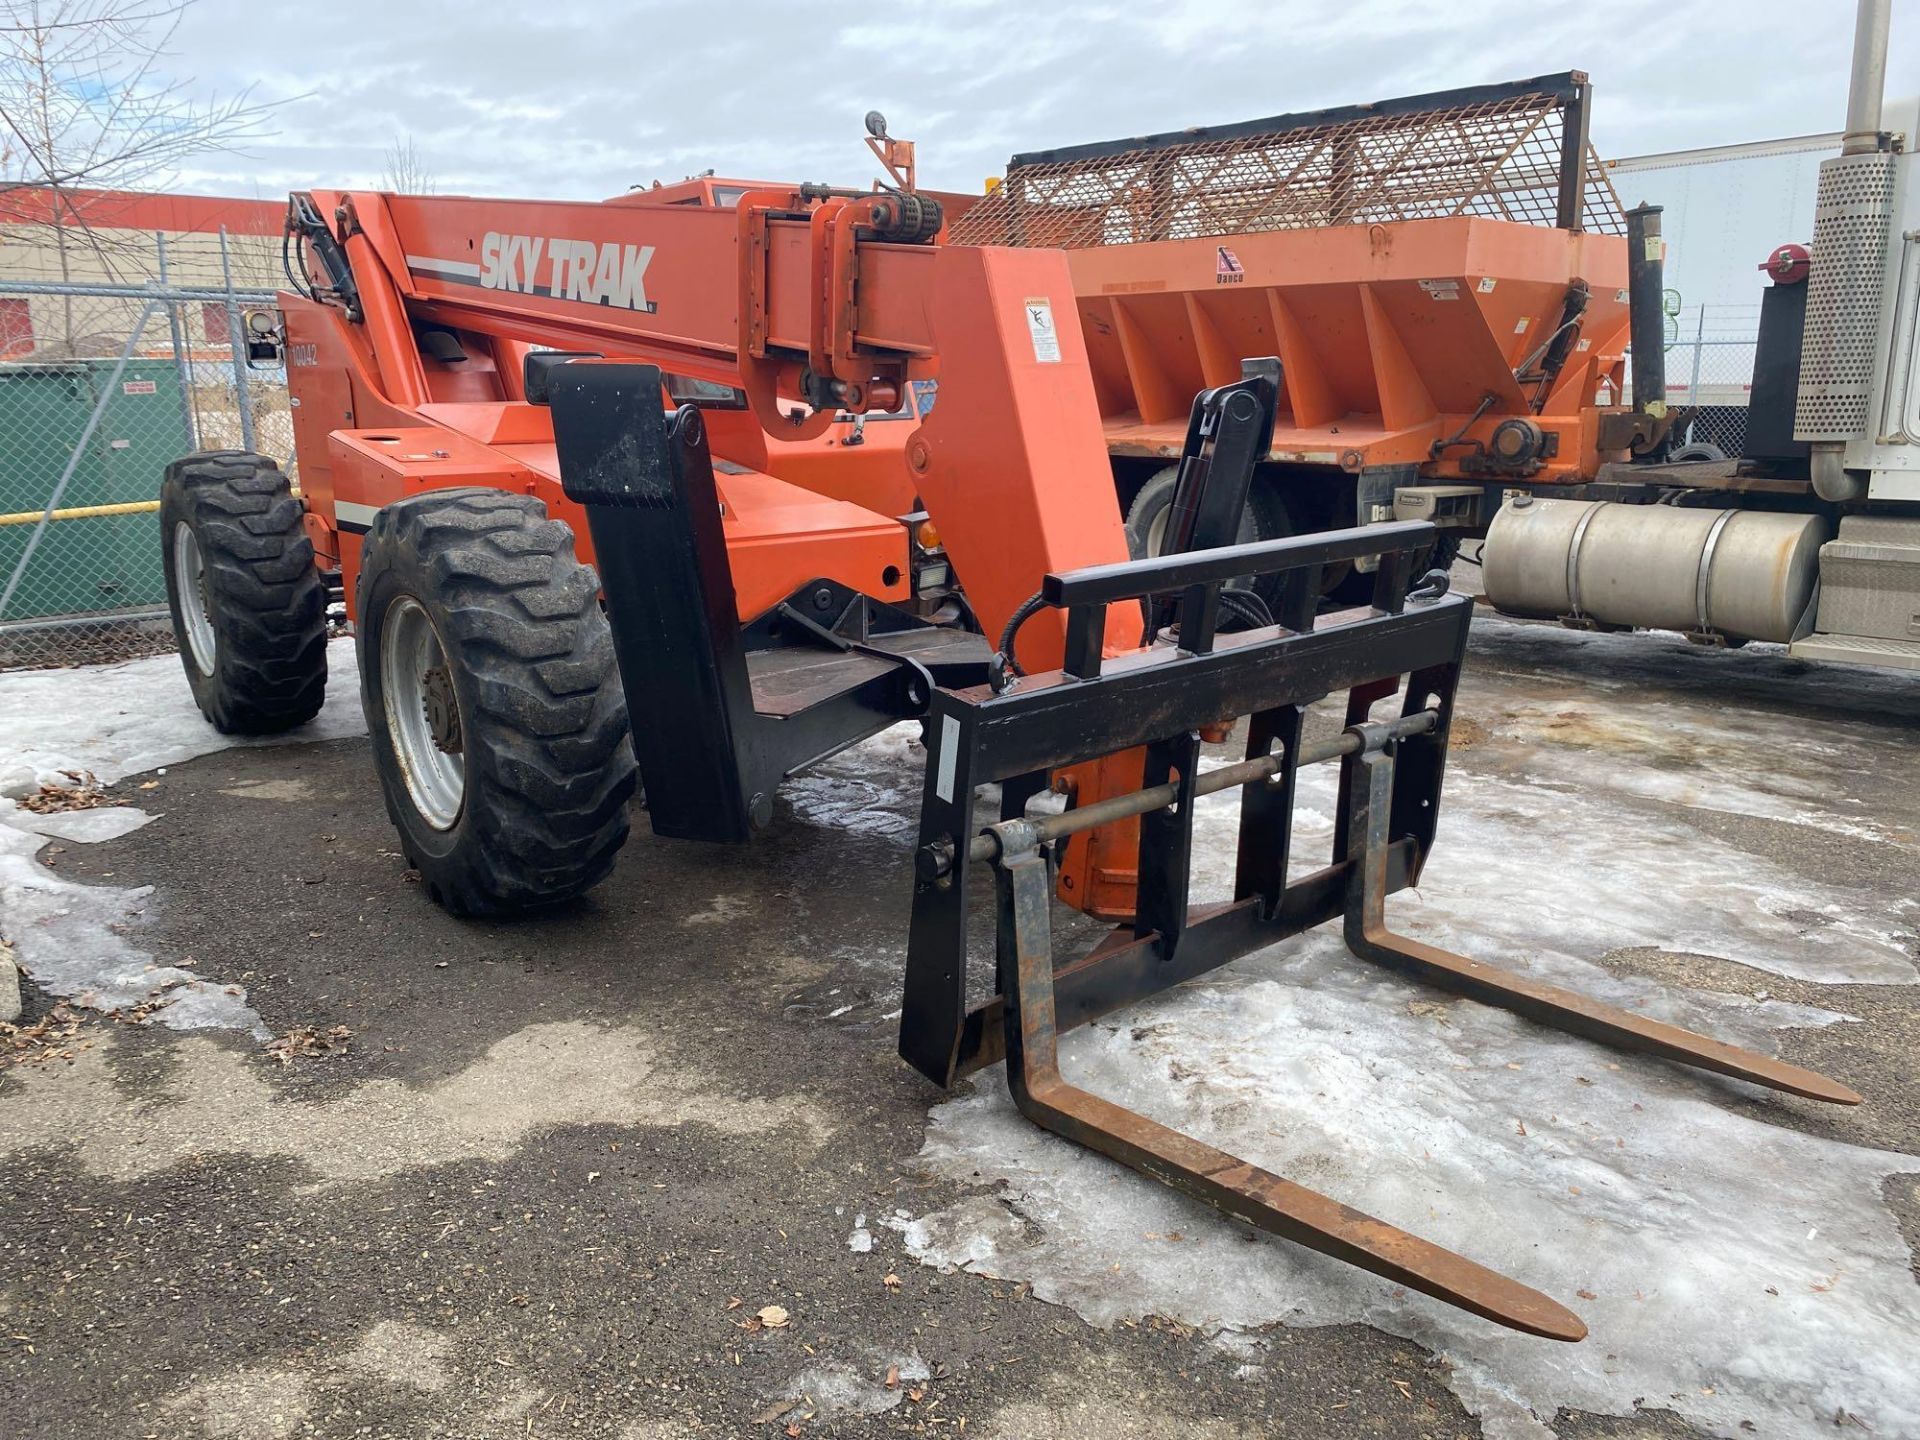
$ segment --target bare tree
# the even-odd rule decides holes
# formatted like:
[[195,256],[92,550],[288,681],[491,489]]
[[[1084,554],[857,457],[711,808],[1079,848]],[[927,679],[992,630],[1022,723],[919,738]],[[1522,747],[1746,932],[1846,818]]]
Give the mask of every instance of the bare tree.
[[[188,78],[169,73],[170,45],[190,0],[0,0],[0,205],[48,226],[47,248],[56,255],[61,279],[72,280],[75,258],[89,251],[107,276],[145,271],[90,223],[82,190],[147,188],[162,183],[195,155],[232,148],[264,133],[271,107],[256,102],[248,90],[226,99],[200,99]],[[65,341],[69,354],[89,348],[89,338],[76,333],[69,300]]]
[[412,136],[408,134],[395,140],[385,152],[380,188],[389,192],[411,194],[431,194],[435,192],[436,181],[419,154]]

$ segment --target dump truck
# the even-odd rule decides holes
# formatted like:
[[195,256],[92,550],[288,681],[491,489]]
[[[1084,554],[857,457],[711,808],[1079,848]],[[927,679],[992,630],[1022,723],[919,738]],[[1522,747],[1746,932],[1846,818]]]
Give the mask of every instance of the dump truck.
[[[1606,1043],[1838,1104],[1860,1097],[1831,1079],[1398,936],[1386,924],[1387,897],[1417,882],[1432,845],[1471,605],[1418,563],[1438,533],[1423,519],[1236,544],[1253,474],[1277,424],[1281,361],[1263,356],[1193,398],[1163,554],[1130,558],[1066,258],[1059,251],[941,244],[942,207],[906,184],[898,144],[870,117],[869,136],[894,182],[871,192],[817,185],[746,190],[729,206],[636,196],[595,204],[312,190],[289,202],[290,290],[248,327],[262,358],[285,357],[296,417],[300,494],[270,458],[231,451],[185,456],[168,467],[162,490],[163,553],[185,675],[210,722],[233,731],[285,729],[316,713],[327,681],[324,606],[330,587],[345,596],[376,775],[405,857],[429,897],[456,914],[491,914],[574,899],[606,875],[627,835],[637,772],[656,834],[736,843],[773,824],[782,781],[888,725],[921,721],[928,752],[919,832],[897,880],[913,897],[898,1046],[908,1063],[942,1086],[1000,1062],[1022,1114],[1231,1215],[1528,1334],[1577,1341],[1585,1325],[1546,1294],[1075,1087],[1060,1073],[1060,1033],[1313,926],[1338,921],[1356,958]],[[813,445],[852,415],[895,413],[914,384],[938,378],[940,399],[903,441],[916,509],[892,516],[843,498],[831,466],[780,471],[782,447]],[[1231,788],[1242,799],[1234,901],[1189,903],[1196,799]],[[1294,788],[1302,765],[1341,764],[1341,829],[1327,866],[1290,875]],[[931,524],[966,599],[955,611],[914,603]],[[1056,954],[1051,913],[1061,905],[1125,918],[1073,954]],[[1365,603],[1323,613],[1320,575],[1372,561]],[[1203,768],[1202,735],[1245,720],[1242,760]],[[1345,706],[1338,736],[1308,740],[1307,709],[1333,695]],[[972,944],[986,882],[995,922],[991,974]],[[1277,580],[1270,610],[1246,580]]]
[[1664,241],[1657,206],[1623,208],[1588,139],[1593,87],[1582,72],[1016,155],[987,197],[953,225],[954,242],[1066,248],[1133,554],[1157,554],[1172,493],[1186,391],[1221,381],[1245,355],[1276,353],[1283,362],[1282,417],[1256,475],[1241,535],[1249,539],[1414,517],[1437,524],[1441,560],[1477,538],[1488,601],[1505,613],[1603,630],[1666,629],[1713,647],[1779,641],[1803,658],[1920,669],[1920,190],[1912,155],[1920,104],[1887,121],[1880,104],[1890,5],[1862,0],[1844,153],[1824,163],[1812,246],[1784,244],[1763,260],[1769,272],[1742,455],[1704,455],[1680,443],[1690,411],[1666,402]]
[[1164,532],[1191,392],[1231,376],[1245,355],[1274,354],[1282,361],[1281,410],[1270,449],[1258,462],[1244,533],[1251,539],[1415,517],[1437,524],[1447,559],[1461,538],[1481,535],[1509,487],[1577,488],[1664,444],[1672,425],[1659,398],[1628,391],[1625,366],[1635,306],[1659,312],[1659,271],[1629,264],[1644,218],[1624,214],[1588,139],[1593,89],[1583,72],[1567,72],[1499,84],[1014,155],[1001,182],[952,225],[952,242],[1066,249],[1112,466],[1135,554],[1155,554]]
[[[1785,643],[1798,658],[1920,671],[1920,158],[1920,103],[1882,104],[1890,12],[1888,0],[1861,0],[1842,151],[1821,164],[1810,245],[1786,236],[1759,264],[1767,273],[1742,453],[1731,457],[1642,467],[1637,488],[1570,501],[1514,495],[1492,522],[1482,554],[1487,599],[1504,612],[1601,630],[1675,630],[1704,645],[1738,646],[1754,640]],[[1635,345],[1637,368],[1659,351]]]

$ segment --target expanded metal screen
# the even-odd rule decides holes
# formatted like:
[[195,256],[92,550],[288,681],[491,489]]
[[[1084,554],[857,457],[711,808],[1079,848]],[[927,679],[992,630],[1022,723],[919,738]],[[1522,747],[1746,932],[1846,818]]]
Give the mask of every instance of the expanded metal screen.
[[1626,229],[1617,195],[1586,140],[1586,76],[1573,72],[1526,81],[1013,157],[1003,183],[952,223],[951,243],[1073,248],[1466,215],[1624,235]]

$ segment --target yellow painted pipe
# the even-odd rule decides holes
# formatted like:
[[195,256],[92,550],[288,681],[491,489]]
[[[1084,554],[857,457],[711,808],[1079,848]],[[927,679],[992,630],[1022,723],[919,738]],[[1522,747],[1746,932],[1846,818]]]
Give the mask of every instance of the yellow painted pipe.
[[[50,518],[55,521],[105,517],[156,512],[160,507],[160,502],[155,500],[55,509]],[[0,514],[0,527],[38,523],[46,513],[43,509]]]

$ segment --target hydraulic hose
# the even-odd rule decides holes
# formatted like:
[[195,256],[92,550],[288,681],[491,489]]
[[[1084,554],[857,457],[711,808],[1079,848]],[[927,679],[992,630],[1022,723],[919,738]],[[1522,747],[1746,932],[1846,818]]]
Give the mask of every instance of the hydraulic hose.
[[1041,592],[1036,592],[1017,608],[1004,627],[999,638],[997,649],[1004,662],[1009,673],[1018,676],[1026,674],[1015,658],[1014,648],[1018,630],[1045,605]]

